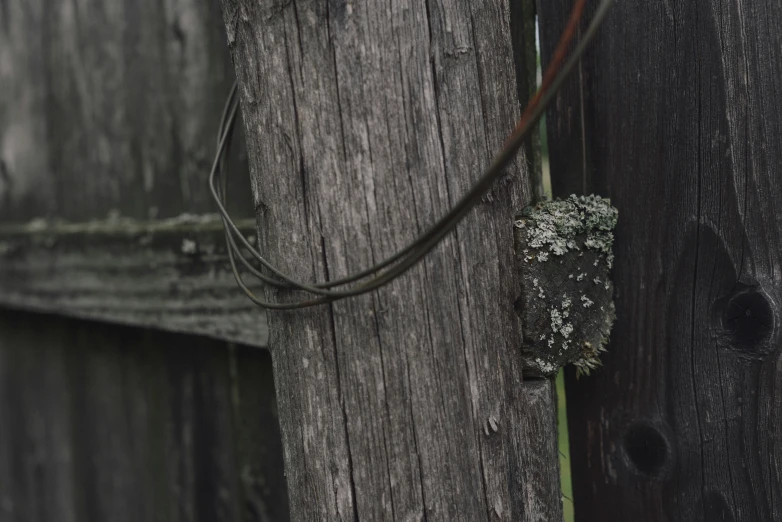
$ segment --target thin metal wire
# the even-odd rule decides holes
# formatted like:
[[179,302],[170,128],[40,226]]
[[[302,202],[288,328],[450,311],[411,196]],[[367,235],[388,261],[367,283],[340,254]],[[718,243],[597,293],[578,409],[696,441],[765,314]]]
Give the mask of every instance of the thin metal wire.
[[[504,144],[502,149],[475,185],[458,201],[454,207],[408,246],[374,266],[346,277],[322,283],[311,284],[298,282],[275,267],[254,248],[232,221],[226,209],[227,158],[238,108],[237,87],[234,83],[222,115],[218,139],[217,153],[209,177],[209,186],[223,221],[230,264],[237,283],[251,301],[265,308],[282,310],[303,308],[323,304],[373,291],[405,273],[438,244],[482,198],[514,157],[529,133],[552,101],[557,91],[576,65],[605,18],[613,0],[601,0],[586,31],[565,65],[559,70],[583,12],[586,0],[576,0],[572,12],[538,90],[523,112],[516,127]],[[238,269],[236,256],[249,272],[267,285],[281,289],[291,289],[309,292],[317,297],[295,302],[271,302],[258,298],[244,281]],[[240,251],[242,247],[272,275],[266,274],[251,264]],[[375,276],[348,289],[338,290],[333,288],[359,281],[371,275]]]

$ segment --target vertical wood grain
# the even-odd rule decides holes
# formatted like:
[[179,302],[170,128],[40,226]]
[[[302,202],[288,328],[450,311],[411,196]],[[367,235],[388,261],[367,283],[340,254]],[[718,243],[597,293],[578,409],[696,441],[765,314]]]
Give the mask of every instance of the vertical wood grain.
[[270,357],[262,351],[199,338],[63,319],[58,317],[3,311],[0,321],[0,521],[28,522],[45,520],[82,521],[124,520],[175,521],[247,521],[274,522],[288,520],[280,437],[274,404]]
[[[552,512],[561,511],[559,492],[536,485],[529,451],[550,446],[548,439],[533,447],[523,434],[530,412],[521,373],[519,320],[512,307],[520,292],[513,250],[512,218],[530,199],[525,159],[521,155],[471,215],[421,264],[380,291],[320,308],[270,314],[270,346],[273,356],[293,520],[543,520],[548,516],[536,510],[535,497]],[[223,0],[223,13],[238,78],[261,242],[271,261],[301,280],[334,279],[366,267],[402,248],[465,193],[511,130],[520,107],[508,3],[499,0],[355,2],[296,0],[292,2]],[[269,291],[270,299],[294,299],[294,295]]]
[[[118,214],[140,220],[215,211],[205,181],[215,152],[215,138],[223,105],[234,78],[217,2],[206,0],[132,0],[113,2],[94,0],[6,0],[0,9],[0,220],[18,222],[44,217],[83,221]],[[242,146],[234,147],[229,198],[234,214],[247,218],[252,211],[247,190],[247,168]],[[240,132],[234,142],[241,145],[243,138]]]
[[[548,116],[554,194],[563,195],[583,187],[609,197],[620,212],[614,269],[617,320],[604,368],[589,378],[568,378],[568,406],[576,515],[582,521],[782,520],[780,401],[779,310],[782,294],[780,283],[782,114],[777,78],[782,77],[782,10],[778,2],[695,1],[682,3],[618,1],[590,52],[583,58],[579,76],[567,85]],[[570,2],[541,2],[541,31],[545,64]]]

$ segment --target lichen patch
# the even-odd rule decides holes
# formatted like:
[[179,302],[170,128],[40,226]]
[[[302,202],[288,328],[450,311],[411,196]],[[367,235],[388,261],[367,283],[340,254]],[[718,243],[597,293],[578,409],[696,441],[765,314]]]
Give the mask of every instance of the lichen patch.
[[[540,251],[537,255],[538,262],[546,262],[549,257],[546,252],[556,256],[561,256],[571,251],[579,251],[583,247],[598,251],[606,256],[606,262],[612,261],[613,230],[617,223],[618,213],[608,200],[595,195],[585,196],[572,195],[568,198],[540,204],[532,210],[526,220],[518,220],[515,226],[526,229],[528,246]],[[577,236],[585,236],[580,245]]]
[[562,365],[574,363],[580,373],[587,373],[599,365],[599,354],[604,351],[614,317],[613,294],[610,272],[613,261],[613,230],[617,222],[618,213],[609,200],[596,196],[572,196],[566,199],[542,203],[524,210],[515,222],[518,259],[522,278],[523,294],[517,305],[523,321],[525,373],[551,377]]

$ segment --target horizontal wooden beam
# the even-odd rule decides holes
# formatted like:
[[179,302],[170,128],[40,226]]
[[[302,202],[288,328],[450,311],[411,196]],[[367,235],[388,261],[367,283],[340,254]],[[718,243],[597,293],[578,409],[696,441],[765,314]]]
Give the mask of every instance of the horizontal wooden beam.
[[[227,258],[222,223],[217,215],[184,215],[172,219],[144,222],[121,218],[79,223],[51,222],[35,220],[24,225],[0,225],[0,306],[58,314],[201,335],[258,346],[266,346],[267,332],[265,313],[246,298],[236,285]],[[250,239],[255,240],[254,220],[244,220],[236,224]]]

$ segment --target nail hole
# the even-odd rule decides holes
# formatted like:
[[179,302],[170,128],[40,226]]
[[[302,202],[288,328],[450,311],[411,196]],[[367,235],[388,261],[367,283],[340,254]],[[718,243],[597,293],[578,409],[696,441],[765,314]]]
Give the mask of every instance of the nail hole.
[[657,428],[645,422],[631,424],[624,436],[624,448],[629,461],[639,473],[649,476],[657,476],[662,472],[669,459],[670,451],[667,440]]

